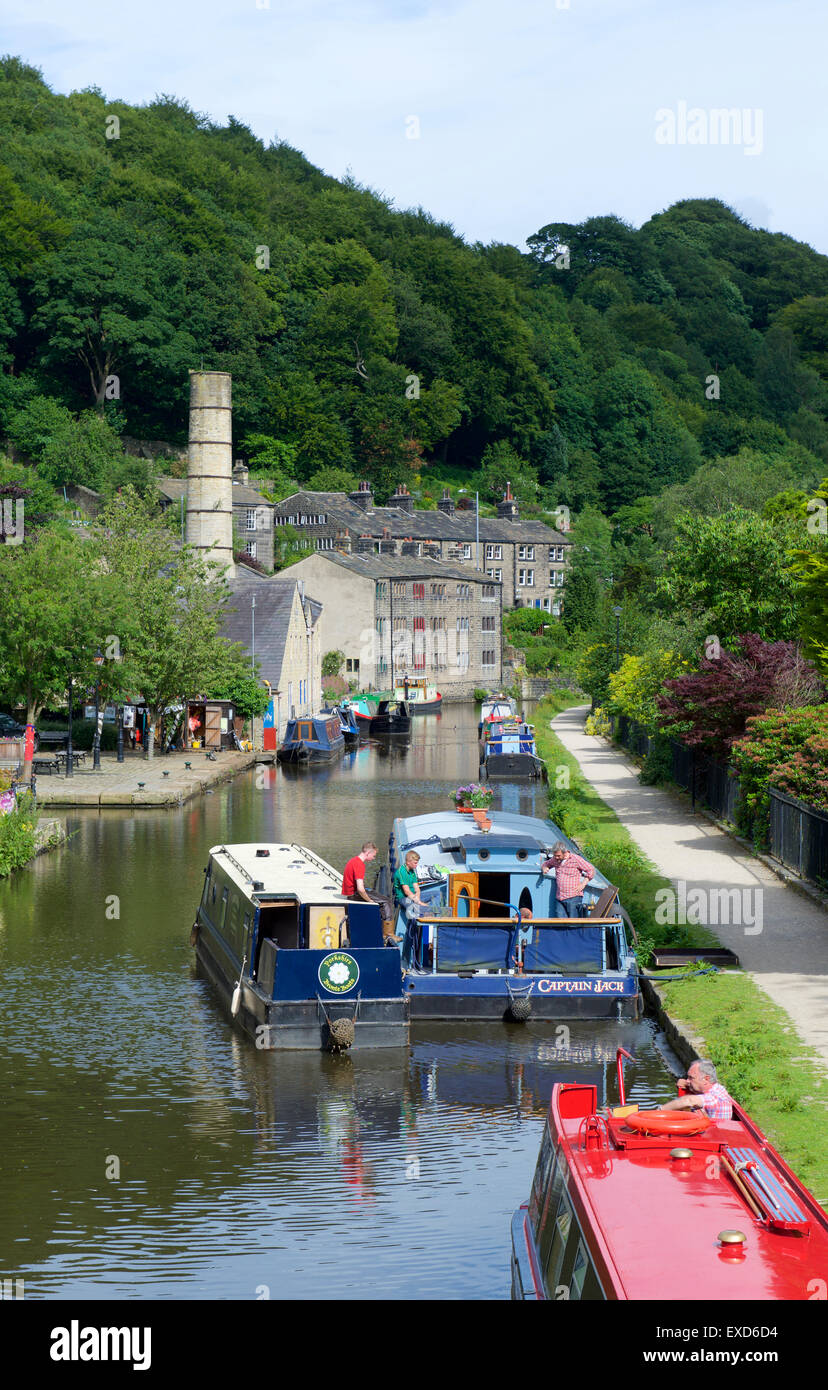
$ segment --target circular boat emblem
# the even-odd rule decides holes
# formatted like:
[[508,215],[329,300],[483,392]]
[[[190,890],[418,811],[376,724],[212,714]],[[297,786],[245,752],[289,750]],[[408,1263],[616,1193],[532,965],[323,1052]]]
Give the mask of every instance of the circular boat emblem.
[[346,993],[357,984],[359,977],[359,967],[355,959],[345,952],[337,951],[325,956],[319,965],[318,976],[320,983],[324,989],[331,993],[340,994]]

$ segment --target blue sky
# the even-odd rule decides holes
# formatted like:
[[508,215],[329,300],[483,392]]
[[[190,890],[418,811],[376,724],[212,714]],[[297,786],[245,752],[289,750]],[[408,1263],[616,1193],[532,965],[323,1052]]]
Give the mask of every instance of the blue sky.
[[[391,197],[398,208],[421,205],[471,240],[522,242],[544,224],[613,212],[636,225],[680,198],[718,196],[758,226],[787,233],[827,253],[824,64],[828,43],[828,6],[806,0],[490,0],[115,0],[3,0],[2,49],[42,68],[47,83],[60,92],[98,85],[108,97],[140,104],[165,91],[222,122],[232,113],[265,140],[283,138],[337,178],[350,169],[355,179]],[[712,142],[711,109],[739,113],[726,121],[730,141]]]

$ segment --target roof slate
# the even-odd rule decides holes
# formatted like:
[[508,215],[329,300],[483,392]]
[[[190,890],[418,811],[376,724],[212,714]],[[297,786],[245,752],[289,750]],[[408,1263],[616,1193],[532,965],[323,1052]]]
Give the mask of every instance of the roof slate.
[[371,578],[384,578],[415,579],[420,577],[430,579],[447,578],[492,585],[496,583],[485,571],[458,565],[439,559],[428,557],[378,555],[373,553],[347,555],[334,551],[319,551],[311,558],[326,561],[355,573]]
[[282,667],[293,602],[297,586],[295,580],[268,580],[263,583],[245,576],[229,580],[230,598],[221,619],[220,632],[231,641],[240,642],[246,651],[251,652],[252,623],[250,599],[255,596],[255,655],[262,677],[278,685]]
[[[384,527],[389,528],[393,539],[401,538],[467,541],[476,539],[476,521],[474,509],[449,515],[440,511],[415,510],[410,513],[397,507],[377,506],[367,513],[350,500],[346,494],[338,492],[311,492],[303,490],[277,502],[277,521],[280,514],[298,509],[310,514],[325,513],[329,521],[348,528],[355,536],[364,532],[380,538]],[[551,544],[572,544],[571,538],[540,521],[519,519],[516,523],[507,519],[481,516],[479,520],[480,541],[506,541],[517,543],[527,540],[536,540]]]

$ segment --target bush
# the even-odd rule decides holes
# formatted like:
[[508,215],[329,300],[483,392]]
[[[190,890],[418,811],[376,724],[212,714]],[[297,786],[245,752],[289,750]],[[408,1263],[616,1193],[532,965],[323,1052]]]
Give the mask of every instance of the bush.
[[37,814],[33,797],[27,793],[17,799],[16,809],[0,817],[0,878],[7,877],[15,868],[22,867],[34,857],[36,845]]
[[642,785],[665,785],[673,782],[673,762],[671,740],[662,736],[655,736],[651,741],[650,749],[645,758],[639,776],[639,780]]
[[323,654],[321,666],[321,673],[323,677],[328,678],[338,676],[345,659],[343,650],[333,649]]
[[742,795],[738,816],[740,828],[753,835],[756,844],[766,844],[768,834],[771,785],[823,810],[828,809],[828,704],[779,711],[772,710],[748,720],[745,737],[734,744],[731,753],[732,762],[739,772]]
[[594,712],[587,717],[585,725],[585,732],[590,735],[596,735],[608,738],[611,736],[612,730],[610,720],[606,713],[602,708],[598,707]]
[[[78,751],[92,751],[95,720],[73,719],[72,734],[73,748]],[[102,751],[115,751],[117,744],[117,725],[112,722],[105,722],[102,727],[100,747]],[[52,731],[68,733],[68,722],[38,720],[37,727],[39,732]]]

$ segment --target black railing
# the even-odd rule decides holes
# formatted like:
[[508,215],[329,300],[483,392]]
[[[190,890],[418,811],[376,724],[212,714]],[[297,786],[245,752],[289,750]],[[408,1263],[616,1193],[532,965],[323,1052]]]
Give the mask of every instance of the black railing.
[[798,800],[775,788],[770,787],[770,854],[803,878],[822,886],[828,884],[828,814]]
[[[774,788],[770,788],[769,854],[805,880],[823,887],[828,883],[828,813],[792,797]],[[729,823],[736,824],[742,792],[738,776],[734,769],[687,747],[676,739],[669,739],[672,761],[672,781],[692,795],[693,801]],[[654,742],[642,727],[623,714],[616,720],[616,741],[641,756],[646,756]]]

